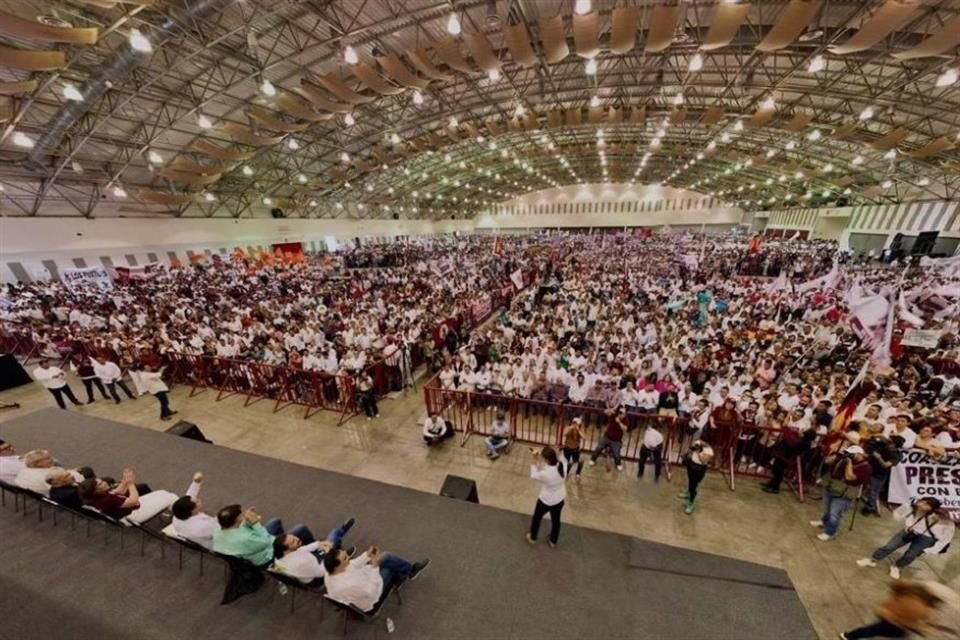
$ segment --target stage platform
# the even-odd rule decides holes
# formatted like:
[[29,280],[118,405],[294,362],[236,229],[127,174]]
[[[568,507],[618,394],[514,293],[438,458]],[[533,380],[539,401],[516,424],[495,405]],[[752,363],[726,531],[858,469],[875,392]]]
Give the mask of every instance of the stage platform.
[[[413,560],[429,556],[434,562],[422,578],[405,589],[402,607],[391,599],[379,620],[369,626],[352,622],[348,637],[432,640],[568,640],[591,638],[805,640],[817,637],[785,572],[776,569],[566,524],[557,550],[543,543],[531,548],[523,539],[528,516],[494,508],[477,505],[202,443],[57,409],[46,409],[0,424],[0,437],[14,443],[20,452],[43,446],[69,466],[91,465],[102,473],[118,474],[127,463],[136,467],[141,479],[155,487],[182,493],[195,470],[207,475],[202,494],[208,513],[233,501],[256,506],[264,516],[281,516],[287,525],[304,522],[320,533],[351,515],[359,521],[346,540],[362,549],[372,543]],[[184,640],[339,637],[341,620],[328,605],[321,614],[318,598],[297,597],[297,612],[290,614],[287,598],[269,586],[228,606],[219,606],[224,574],[218,565],[199,576],[194,556],[180,572],[173,546],[161,560],[158,543],[149,540],[145,557],[141,557],[138,534],[122,553],[116,538],[105,547],[102,537],[87,538],[84,529],[20,518],[9,499],[0,519],[0,640],[115,638]],[[535,501],[535,486],[523,481],[515,489]],[[392,635],[384,628],[387,616],[397,625]]]

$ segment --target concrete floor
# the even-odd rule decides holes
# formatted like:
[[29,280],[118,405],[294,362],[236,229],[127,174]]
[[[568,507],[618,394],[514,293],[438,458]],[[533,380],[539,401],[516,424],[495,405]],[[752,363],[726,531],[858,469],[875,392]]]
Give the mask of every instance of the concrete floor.
[[[581,484],[570,483],[565,522],[786,569],[821,638],[836,638],[839,632],[872,620],[870,609],[885,593],[886,569],[859,569],[854,562],[887,540],[898,526],[888,518],[857,518],[855,532],[845,530],[834,542],[819,543],[807,521],[819,517],[819,502],[801,503],[789,492],[774,497],[760,492],[754,480],[742,479],[733,493],[717,473],[707,477],[695,516],[685,516],[675,495],[683,486],[684,472],[675,472],[672,483],[654,484],[650,473],[643,481],[636,479],[636,466],[630,462],[623,473],[605,472],[602,465],[585,469]],[[525,447],[518,446],[495,462],[486,458],[480,437],[472,437],[462,449],[455,442],[429,449],[422,444],[419,422],[423,416],[423,395],[417,390],[381,403],[381,418],[370,421],[358,416],[337,427],[337,414],[321,412],[304,421],[302,410],[291,406],[274,415],[272,402],[265,400],[244,408],[242,395],[215,401],[216,394],[207,391],[190,399],[188,388],[178,387],[171,392],[172,404],[182,418],[198,424],[206,436],[219,445],[437,494],[447,473],[475,479],[482,503],[519,512],[531,511],[537,489],[527,478],[529,458]],[[101,400],[75,411],[161,431],[172,424],[160,421],[157,401],[148,396],[118,405]],[[919,560],[904,576],[938,580],[960,587],[960,560],[950,554]],[[54,405],[52,396],[37,384],[0,393],[0,401],[21,403],[22,409],[0,411],[0,438],[3,422],[19,414]],[[78,379],[70,378],[75,393],[83,391]],[[521,531],[517,532],[517,544],[523,544]]]

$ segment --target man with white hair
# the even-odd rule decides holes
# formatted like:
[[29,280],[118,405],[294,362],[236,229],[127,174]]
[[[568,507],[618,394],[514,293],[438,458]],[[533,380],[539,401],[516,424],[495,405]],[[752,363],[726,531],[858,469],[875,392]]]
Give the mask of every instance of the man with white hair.
[[[14,484],[44,496],[49,496],[50,487],[46,480],[49,473],[66,471],[56,463],[48,449],[37,449],[29,452],[23,456],[23,466],[16,476]],[[83,477],[79,473],[72,471],[77,481],[82,481]]]

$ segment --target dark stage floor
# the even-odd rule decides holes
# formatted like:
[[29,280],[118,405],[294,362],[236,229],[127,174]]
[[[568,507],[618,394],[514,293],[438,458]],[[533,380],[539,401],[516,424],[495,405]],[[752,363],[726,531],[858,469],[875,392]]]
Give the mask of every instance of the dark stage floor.
[[[560,548],[529,547],[523,540],[527,516],[195,442],[51,408],[0,425],[0,436],[14,443],[21,452],[44,445],[69,466],[90,465],[103,472],[118,473],[124,464],[135,464],[142,479],[156,488],[184,491],[194,470],[203,470],[207,478],[202,495],[210,512],[232,501],[256,506],[266,516],[280,515],[289,526],[301,521],[322,532],[351,514],[360,521],[347,540],[361,548],[374,544],[412,559],[430,556],[434,562],[423,578],[406,588],[402,607],[392,600],[374,626],[350,625],[350,638],[571,640],[583,638],[746,639],[804,639],[817,637],[784,571],[584,528],[565,526]],[[181,572],[172,546],[163,561],[156,542],[148,543],[146,558],[140,558],[139,535],[121,552],[116,537],[105,547],[102,536],[87,538],[83,529],[18,517],[10,499],[0,516],[0,640],[60,639],[243,639],[333,637],[340,633],[339,619],[329,606],[322,612],[316,599],[298,598],[297,612],[289,614],[288,599],[269,587],[226,607],[219,606],[224,574],[217,565],[200,577],[193,556]],[[384,625],[388,615],[397,629],[390,635]]]

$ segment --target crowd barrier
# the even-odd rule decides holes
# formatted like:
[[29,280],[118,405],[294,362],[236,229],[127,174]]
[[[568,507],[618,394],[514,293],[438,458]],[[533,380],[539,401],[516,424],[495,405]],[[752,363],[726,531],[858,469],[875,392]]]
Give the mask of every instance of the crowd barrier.
[[[564,432],[575,418],[580,418],[585,439],[582,445],[583,452],[593,452],[597,446],[610,417],[604,407],[588,404],[570,404],[484,392],[471,392],[441,388],[438,376],[424,384],[424,398],[427,412],[438,414],[451,424],[457,433],[460,446],[465,446],[473,435],[485,437],[493,433],[492,425],[500,411],[510,426],[510,440],[542,446],[562,447]],[[692,431],[687,421],[681,417],[627,411],[628,430],[623,436],[621,456],[626,461],[639,462],[645,429],[656,426],[664,437],[661,453],[669,480],[671,467],[681,465],[694,439],[700,437],[710,443],[715,452],[712,466],[723,475],[729,488],[735,491],[737,476],[768,478],[774,461],[780,454],[777,445],[780,439],[780,430],[745,425],[700,434]],[[819,448],[816,443],[803,455],[786,457],[784,481],[802,503],[809,491],[806,486],[816,479],[820,465]],[[647,465],[653,461],[648,456]]]

